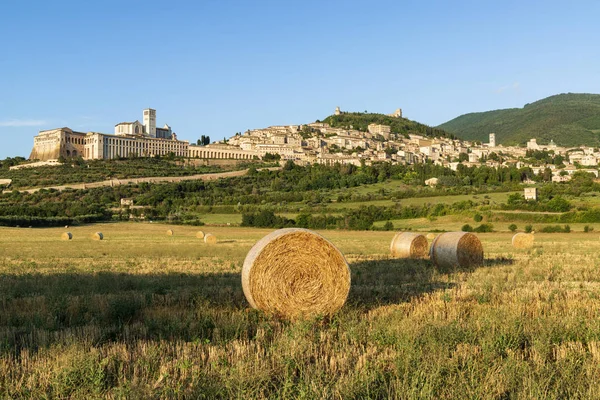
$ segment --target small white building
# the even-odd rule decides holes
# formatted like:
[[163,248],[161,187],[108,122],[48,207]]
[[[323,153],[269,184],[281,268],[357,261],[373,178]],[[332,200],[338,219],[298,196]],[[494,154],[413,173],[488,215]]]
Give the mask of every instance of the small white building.
[[537,200],[538,198],[537,188],[536,187],[532,187],[530,188],[525,188],[524,190],[524,194],[525,200]]

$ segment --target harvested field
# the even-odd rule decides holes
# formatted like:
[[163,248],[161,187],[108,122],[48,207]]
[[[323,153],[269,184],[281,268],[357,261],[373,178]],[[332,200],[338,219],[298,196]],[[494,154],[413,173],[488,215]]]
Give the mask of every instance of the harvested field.
[[[240,273],[248,250],[272,229],[210,228],[220,241],[214,246],[199,246],[195,227],[177,226],[177,235],[165,241],[166,225],[115,223],[90,226],[71,226],[72,241],[57,240],[65,229],[0,228],[0,393],[5,397],[105,398],[110,397],[168,398],[172,397],[253,398],[598,398],[600,390],[596,377],[600,372],[600,327],[597,316],[600,305],[600,270],[597,266],[598,235],[536,233],[536,247],[517,251],[511,246],[512,233],[477,234],[485,249],[485,264],[471,272],[439,273],[428,260],[391,259],[389,255],[390,232],[323,231],[323,235],[344,253],[350,265],[352,286],[346,303],[333,317],[315,317],[291,322],[251,309],[242,292]],[[109,240],[91,242],[93,232],[102,232]]]

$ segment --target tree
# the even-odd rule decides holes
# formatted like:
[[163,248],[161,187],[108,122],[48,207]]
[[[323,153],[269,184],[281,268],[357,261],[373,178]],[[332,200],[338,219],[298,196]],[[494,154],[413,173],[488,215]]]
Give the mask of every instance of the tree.
[[513,223],[514,224],[510,224],[508,227],[509,230],[514,233],[517,229],[517,225]]

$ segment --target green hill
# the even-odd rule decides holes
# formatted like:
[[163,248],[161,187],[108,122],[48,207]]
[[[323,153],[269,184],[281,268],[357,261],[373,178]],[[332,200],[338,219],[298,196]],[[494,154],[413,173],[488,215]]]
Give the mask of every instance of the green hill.
[[367,131],[368,125],[373,123],[377,124],[388,125],[391,127],[391,132],[397,134],[405,136],[409,134],[414,134],[435,137],[452,137],[454,136],[442,129],[432,127],[404,118],[391,117],[383,114],[370,113],[344,112],[339,115],[331,115],[321,122],[327,123],[332,127],[349,129],[351,128],[361,131]]
[[487,142],[489,133],[496,133],[496,142],[506,145],[525,144],[530,138],[536,138],[541,143],[546,143],[552,140],[559,145],[568,146],[585,145],[600,146],[600,94],[579,94],[569,93],[552,96],[526,105],[522,108],[505,109],[485,112],[465,114],[438,126],[438,128],[448,131],[465,140],[476,140]]

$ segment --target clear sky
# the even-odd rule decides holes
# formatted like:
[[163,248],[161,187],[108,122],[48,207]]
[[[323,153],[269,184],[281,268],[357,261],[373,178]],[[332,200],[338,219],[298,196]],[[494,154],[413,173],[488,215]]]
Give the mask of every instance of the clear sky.
[[520,106],[550,95],[567,92],[600,93],[600,1],[423,1],[252,0],[144,1],[32,1],[2,1],[0,13],[0,157],[28,156],[38,130],[67,126],[75,130],[113,133],[116,122],[142,120],[142,109],[149,107],[157,109],[157,125],[169,124],[181,139],[195,141],[203,134],[215,141],[249,129],[281,124],[300,124],[325,118],[339,105],[342,110],[390,113],[400,106],[407,118],[435,126],[464,113]]

